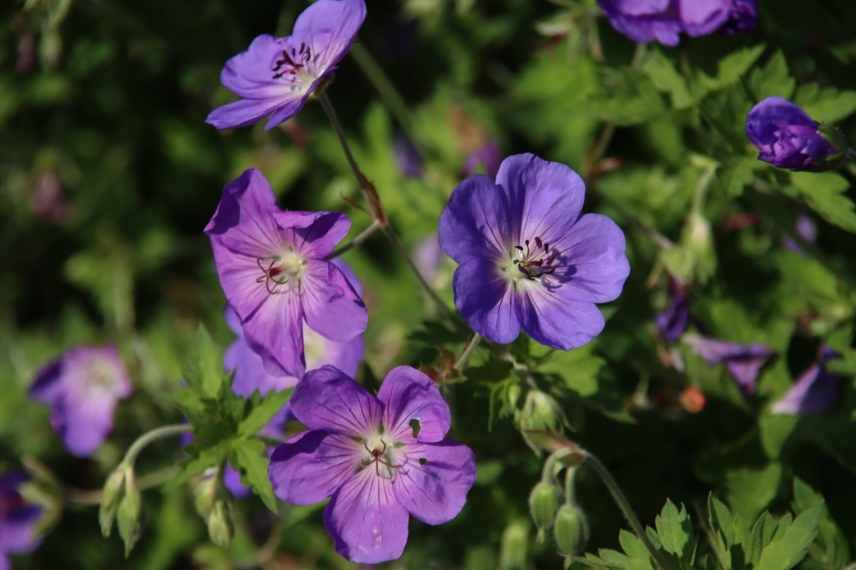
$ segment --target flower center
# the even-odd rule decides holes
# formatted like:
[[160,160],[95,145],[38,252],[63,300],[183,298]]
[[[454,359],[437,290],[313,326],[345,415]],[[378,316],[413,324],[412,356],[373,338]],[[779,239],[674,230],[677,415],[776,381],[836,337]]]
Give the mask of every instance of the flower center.
[[509,260],[500,267],[503,272],[514,281],[524,279],[532,281],[536,281],[544,276],[553,274],[558,267],[559,253],[555,248],[551,248],[549,243],[537,236],[531,240],[527,239],[521,244],[514,245],[509,252]]
[[318,58],[318,54],[313,54],[310,46],[303,42],[296,44],[287,42],[285,47],[273,62],[271,68],[272,78],[289,84],[293,92],[304,92],[317,76],[315,68]]
[[112,391],[116,384],[115,371],[107,362],[94,361],[90,364],[87,370],[88,374],[87,379],[87,384],[90,389],[108,392]]
[[257,265],[263,274],[257,278],[256,283],[264,283],[268,293],[272,295],[283,293],[291,289],[302,277],[305,271],[306,262],[296,251],[290,249],[281,255],[257,258]]
[[384,437],[384,431],[381,426],[377,432],[361,442],[363,451],[359,469],[373,468],[377,477],[394,481],[397,472],[407,464],[407,455],[402,451],[403,445],[389,437]]

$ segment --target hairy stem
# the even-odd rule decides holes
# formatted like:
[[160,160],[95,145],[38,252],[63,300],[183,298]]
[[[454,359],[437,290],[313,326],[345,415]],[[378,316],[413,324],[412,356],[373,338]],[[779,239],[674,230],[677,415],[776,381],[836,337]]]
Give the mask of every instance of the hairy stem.
[[189,424],[173,424],[159,427],[144,434],[137,439],[128,449],[122,462],[127,465],[133,467],[137,457],[142,450],[151,443],[157,440],[192,431],[192,426]]
[[331,260],[340,256],[352,249],[359,246],[375,233],[378,230],[382,228],[381,224],[376,220],[364,230],[347,243],[337,248],[324,259]]
[[467,361],[472,352],[479,344],[482,338],[478,333],[474,333],[461,354],[454,364],[454,369],[460,371]]
[[[169,466],[140,477],[136,479],[136,486],[141,492],[145,490],[159,486],[174,478],[181,470],[175,466]],[[102,489],[89,490],[70,488],[66,490],[65,497],[68,503],[81,506],[98,506],[102,498]]]

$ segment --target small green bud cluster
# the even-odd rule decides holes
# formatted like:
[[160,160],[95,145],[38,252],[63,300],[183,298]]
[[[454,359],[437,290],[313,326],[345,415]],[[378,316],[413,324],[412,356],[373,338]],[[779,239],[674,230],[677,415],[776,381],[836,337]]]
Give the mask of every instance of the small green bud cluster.
[[141,493],[136,485],[133,467],[123,462],[116,469],[108,478],[102,491],[102,497],[99,510],[99,522],[103,536],[107,537],[111,535],[113,525],[115,521],[124,544],[126,557],[128,556],[141,535],[140,517],[141,511]]
[[[545,463],[542,479],[531,491],[529,499],[530,514],[537,529],[539,542],[544,542],[548,531],[552,529],[552,533],[560,554],[566,557],[577,556],[582,552],[589,537],[589,527],[583,511],[576,502],[574,490],[574,478],[577,467],[573,466],[566,467],[566,477],[564,490],[558,483],[557,475],[564,468],[555,452]],[[564,503],[559,504],[564,494]]]
[[222,468],[205,474],[196,483],[193,490],[195,508],[200,516],[205,520],[210,539],[215,545],[225,548],[229,546],[234,535],[234,527],[232,521],[231,507],[225,494],[221,479]]

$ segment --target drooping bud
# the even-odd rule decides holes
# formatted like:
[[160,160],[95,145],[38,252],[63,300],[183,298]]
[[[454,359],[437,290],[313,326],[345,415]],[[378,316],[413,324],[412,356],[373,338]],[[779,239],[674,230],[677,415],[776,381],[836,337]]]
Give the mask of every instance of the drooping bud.
[[528,524],[522,520],[518,520],[511,523],[504,531],[501,539],[500,558],[500,570],[524,570],[526,567],[528,540]]
[[219,482],[217,477],[211,474],[206,473],[197,483],[193,488],[194,504],[197,513],[203,518],[207,520],[214,506]]
[[132,468],[128,468],[125,473],[125,493],[119,504],[116,516],[117,523],[120,535],[124,543],[125,549],[125,556],[127,557],[140,537],[141,531],[140,523],[141,501],[141,495],[139,490],[134,483],[134,474]]
[[575,556],[580,554],[584,549],[589,537],[589,528],[587,520],[581,509],[573,504],[563,504],[556,515],[553,534],[560,553],[566,556]]
[[229,506],[225,500],[217,499],[214,503],[208,516],[206,521],[210,539],[214,544],[223,548],[228,547],[231,542],[234,532]]
[[108,477],[102,491],[102,496],[99,508],[99,522],[102,534],[106,538],[111,535],[113,525],[120,501],[123,498],[127,466],[121,465]]
[[538,535],[539,541],[543,541],[545,531],[551,529],[558,508],[560,492],[556,485],[545,481],[540,481],[532,490],[529,497],[529,506],[531,516],[538,530]]
[[538,390],[529,390],[524,405],[519,417],[519,422],[524,438],[532,449],[539,453],[539,447],[528,437],[527,432],[534,431],[544,431],[553,433],[560,432],[562,427],[566,422],[564,414],[555,399],[545,392]]

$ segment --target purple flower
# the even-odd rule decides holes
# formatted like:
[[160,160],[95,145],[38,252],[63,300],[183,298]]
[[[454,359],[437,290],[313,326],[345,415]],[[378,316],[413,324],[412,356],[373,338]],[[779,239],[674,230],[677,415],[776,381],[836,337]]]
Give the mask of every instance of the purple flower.
[[7,558],[7,554],[20,554],[32,552],[38,545],[39,539],[36,530],[36,526],[42,512],[41,508],[25,501],[20,492],[20,488],[27,480],[27,476],[19,472],[8,472],[0,475],[0,570],[5,570],[11,567]]
[[711,365],[723,363],[745,394],[754,394],[756,387],[756,381],[761,369],[774,353],[771,349],[764,345],[757,343],[746,345],[705,337],[693,334],[684,336],[687,343],[693,348],[695,352]]
[[708,35],[719,30],[730,33],[749,30],[755,27],[757,19],[755,0],[598,0],[599,4],[616,30],[637,42],[643,43],[652,41],[671,46],[677,45],[680,40],[679,34],[683,32],[694,37]]
[[301,377],[305,370],[303,324],[327,339],[341,343],[349,342],[366,330],[367,312],[359,294],[340,267],[325,259],[350,229],[350,221],[342,213],[283,211],[278,209],[269,183],[258,170],[250,169],[226,187],[217,209],[204,231],[210,239],[221,284],[228,302],[240,318],[244,336],[250,348],[261,357],[265,369],[269,374]]
[[747,137],[759,150],[758,159],[784,169],[797,170],[816,170],[822,167],[825,160],[838,151],[818,131],[819,124],[810,118],[800,107],[780,97],[768,97],[753,107],[748,114],[746,126]]
[[434,282],[444,259],[444,254],[440,247],[437,234],[432,234],[419,242],[416,246],[413,253],[413,260],[419,271],[429,283]]
[[772,406],[772,412],[780,414],[798,415],[807,414],[818,414],[826,412],[832,407],[839,397],[839,377],[828,372],[826,368],[826,362],[839,356],[835,351],[826,348],[821,350],[821,354],[819,360],[802,374],[784,396]]
[[816,224],[811,217],[805,214],[800,214],[795,222],[794,227],[795,238],[789,234],[785,234],[782,241],[784,246],[789,250],[796,253],[803,253],[803,246],[809,245],[814,245],[817,239],[818,230]]
[[366,8],[364,0],[317,0],[303,11],[296,20],[292,35],[279,38],[266,34],[256,37],[247,50],[229,59],[221,72],[221,83],[238,96],[239,100],[217,108],[207,116],[206,122],[220,129],[245,126],[256,122],[264,117],[270,117],[265,128],[270,129],[286,121],[300,111],[311,94],[330,77],[349,49],[365,18]]
[[499,147],[494,141],[490,141],[469,155],[463,169],[463,176],[471,176],[482,173],[492,178],[496,176],[502,160],[502,155]]
[[341,555],[354,562],[375,563],[400,558],[407,540],[409,515],[431,525],[447,523],[458,515],[474,482],[476,471],[473,453],[468,447],[446,438],[451,422],[450,411],[435,384],[424,374],[408,366],[397,367],[388,373],[377,396],[373,396],[348,376],[330,365],[308,373],[297,387],[291,401],[292,412],[309,430],[277,448],[271,458],[270,477],[278,498],[289,503],[304,505],[331,498],[324,512],[325,525]]
[[522,330],[540,343],[565,350],[583,345],[599,334],[604,326],[604,320],[595,303],[610,302],[619,296],[629,271],[624,234],[613,221],[599,214],[580,215],[585,195],[584,182],[574,171],[562,164],[545,161],[531,154],[509,156],[501,164],[495,182],[486,176],[474,176],[463,181],[454,191],[441,217],[439,227],[440,245],[446,253],[458,262],[453,284],[456,306],[464,318],[475,331],[493,342],[510,344]]
[[669,292],[671,300],[669,306],[656,317],[656,325],[661,338],[667,342],[676,342],[686,330],[689,322],[689,300],[685,288],[676,282],[670,283]]
[[112,431],[114,410],[118,400],[130,395],[132,388],[127,372],[114,346],[99,346],[95,347],[80,347],[69,350],[39,371],[30,389],[30,397],[49,405],[51,409],[51,423],[55,431],[60,434],[69,452],[76,456],[83,457],[91,455]]
[[396,165],[403,176],[411,178],[420,178],[423,174],[423,161],[421,156],[416,148],[410,140],[402,135],[396,138],[393,144],[393,148]]

